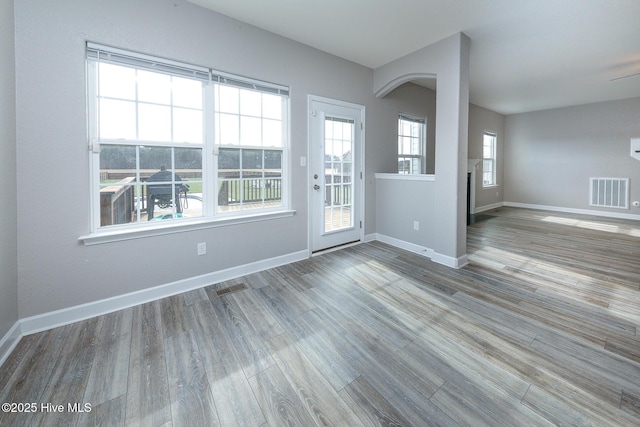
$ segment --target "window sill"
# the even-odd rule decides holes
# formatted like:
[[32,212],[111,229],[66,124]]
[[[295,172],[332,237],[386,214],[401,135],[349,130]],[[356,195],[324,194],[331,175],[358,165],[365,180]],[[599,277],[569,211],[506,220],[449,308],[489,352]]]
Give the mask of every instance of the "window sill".
[[491,189],[500,187],[500,185],[499,184],[495,184],[493,185],[483,185],[482,189]]
[[186,220],[173,223],[169,225],[161,225],[150,227],[140,227],[123,229],[105,230],[98,231],[79,237],[78,240],[86,246],[130,240],[155,236],[171,234],[241,224],[290,217],[295,215],[296,210],[283,210],[275,212],[261,213],[250,215],[239,216],[231,218],[203,219]]

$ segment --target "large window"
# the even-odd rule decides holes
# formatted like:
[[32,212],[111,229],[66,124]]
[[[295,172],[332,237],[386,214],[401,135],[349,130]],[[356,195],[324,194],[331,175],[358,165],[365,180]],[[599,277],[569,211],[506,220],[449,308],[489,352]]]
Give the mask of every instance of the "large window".
[[426,135],[426,129],[425,120],[419,118],[401,114],[398,120],[398,174],[420,174],[425,173],[426,163],[425,147]]
[[207,69],[90,44],[87,49],[89,132],[92,156],[92,183],[93,231],[102,227],[140,226],[152,222],[154,226],[197,218],[241,216],[246,214],[281,210],[287,207],[286,180],[288,120],[288,88],[224,74]]
[[497,185],[496,176],[496,153],[497,137],[494,132],[485,131],[483,137],[483,187],[488,187]]

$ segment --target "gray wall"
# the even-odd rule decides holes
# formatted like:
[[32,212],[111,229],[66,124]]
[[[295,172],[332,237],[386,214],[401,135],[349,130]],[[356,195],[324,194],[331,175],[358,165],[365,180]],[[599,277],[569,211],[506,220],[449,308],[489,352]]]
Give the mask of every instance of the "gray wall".
[[476,167],[475,196],[475,208],[481,208],[501,203],[503,201],[504,189],[506,184],[503,179],[504,161],[505,133],[505,116],[470,103],[469,110],[468,159],[482,159],[483,137],[485,131],[492,131],[496,133],[497,137],[497,163],[496,167],[497,183],[497,187],[482,188],[482,165],[481,161]]
[[510,202],[576,209],[583,209],[640,215],[640,209],[633,207],[629,210],[598,208],[589,206],[589,177],[630,177],[631,200],[640,200],[640,162],[630,157],[630,138],[640,137],[640,97],[625,100],[599,103],[506,116],[505,122],[506,136],[504,171],[505,202]]
[[[376,230],[378,234],[418,246],[422,248],[433,249],[435,245],[435,181],[405,180],[377,178],[377,192],[376,205],[378,222]],[[419,230],[414,229],[414,221],[419,222]]]
[[[136,0],[58,2],[36,0],[16,3],[17,141],[19,267],[19,312],[21,318],[68,307],[307,249],[307,168],[299,166],[299,157],[307,155],[307,93],[366,105],[367,112],[366,139],[367,188],[365,233],[375,233],[375,199],[374,168],[383,162],[377,153],[379,148],[390,143],[389,132],[377,118],[385,114],[385,101],[376,99],[372,92],[372,70],[324,53],[179,0]],[[292,202],[297,214],[289,218],[90,246],[85,246],[76,239],[89,232],[89,157],[86,140],[85,47],[86,40],[214,68],[219,70],[291,86]],[[196,257],[196,244],[203,241],[209,243],[207,256]]]
[[0,339],[13,326],[18,319],[18,276],[17,272],[16,195],[16,134],[14,36],[14,19],[13,0],[0,0],[0,219],[0,276]]
[[470,39],[464,33],[457,33],[440,41],[379,67],[374,70],[374,91],[380,98],[402,84],[420,78],[437,76],[436,104],[437,108],[435,170],[437,177],[435,188],[435,202],[438,207],[435,218],[437,225],[435,232],[434,260],[452,265],[460,265],[466,262],[466,204],[468,135],[469,67]]

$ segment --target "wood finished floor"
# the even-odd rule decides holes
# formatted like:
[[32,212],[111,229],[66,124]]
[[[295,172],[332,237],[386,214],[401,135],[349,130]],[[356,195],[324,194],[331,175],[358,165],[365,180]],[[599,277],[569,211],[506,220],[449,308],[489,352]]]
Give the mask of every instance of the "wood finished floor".
[[[502,207],[468,228],[469,266],[455,271],[421,257],[377,242],[360,245],[23,338],[0,370],[0,402],[69,404],[75,402],[92,404],[90,413],[0,413],[0,426],[71,425],[308,426],[411,425],[532,426],[553,425],[640,426],[640,224],[636,222]],[[249,288],[218,297],[217,290],[244,283]]]

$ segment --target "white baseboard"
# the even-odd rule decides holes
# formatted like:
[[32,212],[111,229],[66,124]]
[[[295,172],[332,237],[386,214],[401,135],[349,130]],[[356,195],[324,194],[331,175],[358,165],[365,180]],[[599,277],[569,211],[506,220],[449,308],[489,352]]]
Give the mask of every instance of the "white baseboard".
[[425,247],[412,243],[388,236],[376,232],[375,236],[375,240],[412,252],[416,253],[425,257],[432,258],[433,253],[434,253],[432,249]]
[[475,214],[486,211],[498,208],[503,206],[505,204],[501,202],[497,203],[495,203],[493,204],[475,208],[474,213]]
[[378,241],[406,250],[413,252],[431,259],[433,261],[456,269],[461,268],[468,264],[467,254],[460,257],[456,258],[441,254],[436,252],[432,249],[378,233],[374,235]]
[[504,202],[502,206],[533,209],[550,211],[570,213],[604,217],[635,220],[640,220],[640,214],[633,214],[629,213],[604,211],[584,209],[580,209],[563,207],[552,206],[532,204],[512,202]]
[[456,258],[434,252],[431,258],[434,262],[453,268],[458,269],[463,267],[468,264],[468,259],[467,254]]
[[10,354],[19,342],[23,335],[21,327],[20,321],[17,321],[12,327],[0,340],[0,366],[2,366],[5,361]]
[[21,336],[39,332],[112,312],[206,286],[298,261],[308,258],[308,250],[297,252],[240,266],[185,279],[159,286],[80,305],[21,319],[20,324]]

